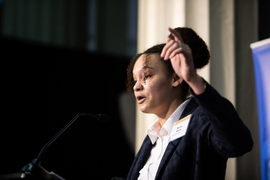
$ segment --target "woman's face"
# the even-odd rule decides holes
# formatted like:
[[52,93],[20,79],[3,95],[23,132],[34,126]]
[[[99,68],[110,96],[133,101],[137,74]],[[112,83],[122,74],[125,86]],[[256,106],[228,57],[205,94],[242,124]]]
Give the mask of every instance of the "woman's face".
[[158,115],[167,111],[169,107],[171,99],[170,100],[169,96],[173,87],[172,84],[173,81],[172,78],[167,76],[165,66],[161,61],[158,54],[153,54],[147,55],[143,54],[136,62],[133,69],[133,76],[135,83],[134,88],[133,86],[134,93],[141,111],[145,113],[152,113]]

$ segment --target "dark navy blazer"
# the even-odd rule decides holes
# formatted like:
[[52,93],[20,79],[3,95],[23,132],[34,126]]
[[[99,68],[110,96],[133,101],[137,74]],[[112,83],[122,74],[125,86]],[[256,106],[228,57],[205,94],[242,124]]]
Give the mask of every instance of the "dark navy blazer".
[[[217,180],[224,179],[227,160],[230,157],[235,157],[240,156],[252,149],[253,143],[250,132],[241,120],[232,104],[226,99],[220,96],[220,95],[213,87],[206,83],[206,90],[200,95],[194,95],[179,119],[180,119],[192,113],[191,119],[186,134],[182,137],[170,142],[169,143],[159,166],[155,179],[160,180],[205,180]],[[143,167],[148,159],[153,146],[148,136],[147,135],[130,169],[127,180],[135,180],[139,177],[139,172]]]

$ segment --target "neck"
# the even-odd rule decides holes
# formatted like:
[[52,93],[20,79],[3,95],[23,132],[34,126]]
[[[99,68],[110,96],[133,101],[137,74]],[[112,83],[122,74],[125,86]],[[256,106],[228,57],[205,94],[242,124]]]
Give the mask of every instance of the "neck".
[[168,119],[173,113],[185,100],[186,99],[177,100],[177,99],[173,101],[172,102],[168,107],[167,109],[166,109],[162,112],[158,114],[155,114],[158,116],[159,122],[162,128],[163,126],[166,122]]

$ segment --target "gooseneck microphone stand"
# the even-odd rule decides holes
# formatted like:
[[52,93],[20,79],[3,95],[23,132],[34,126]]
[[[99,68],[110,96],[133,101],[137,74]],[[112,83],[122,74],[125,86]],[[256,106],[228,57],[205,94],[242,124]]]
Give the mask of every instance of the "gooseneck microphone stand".
[[65,180],[64,178],[60,176],[53,172],[49,172],[42,167],[41,164],[41,158],[46,149],[66,130],[73,122],[81,116],[88,116],[96,118],[99,120],[106,122],[108,121],[108,116],[101,114],[96,115],[87,113],[79,113],[63,128],[44,146],[36,158],[30,163],[24,166],[20,171],[21,172],[22,172],[26,175],[31,175],[38,179],[43,180],[51,180],[49,179],[56,180]]

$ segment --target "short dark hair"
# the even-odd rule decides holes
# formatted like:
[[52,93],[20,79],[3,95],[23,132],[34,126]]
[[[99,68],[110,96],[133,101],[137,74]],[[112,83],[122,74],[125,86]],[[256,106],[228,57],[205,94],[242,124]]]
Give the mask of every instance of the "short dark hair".
[[[185,28],[175,28],[176,31],[181,35],[184,42],[186,44],[191,48],[195,69],[199,69],[203,67],[207,64],[208,64],[210,58],[210,54],[208,49],[205,43],[192,29],[183,27]],[[166,61],[164,61],[164,59],[160,57],[160,55],[165,44],[158,44],[148,49],[142,53],[138,54],[134,57],[131,60],[127,68],[127,78],[126,83],[128,91],[132,91],[133,87],[135,84],[133,77],[133,69],[136,62],[142,54],[148,55],[153,54],[157,54],[159,58],[164,64],[166,67],[168,77],[169,76],[173,75],[174,71],[170,60]],[[188,92],[189,87],[185,81],[183,81],[183,91],[187,96],[189,91]],[[174,38],[170,33],[169,37],[173,40]]]

